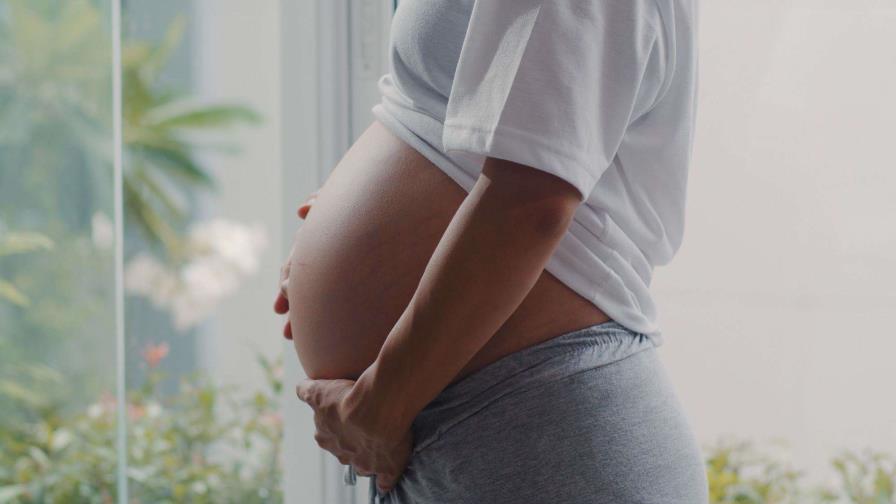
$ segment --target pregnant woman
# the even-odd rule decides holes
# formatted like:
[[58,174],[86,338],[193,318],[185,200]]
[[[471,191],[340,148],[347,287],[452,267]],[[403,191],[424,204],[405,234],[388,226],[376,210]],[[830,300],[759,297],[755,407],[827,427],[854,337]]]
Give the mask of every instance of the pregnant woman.
[[382,101],[373,108],[374,120],[299,214],[304,220],[283,273],[275,311],[290,314],[284,334],[292,340],[309,379],[298,384],[297,395],[315,410],[316,441],[359,475],[371,476],[371,501],[394,503],[526,503],[701,504],[708,501],[701,453],[656,349],[664,341],[649,288],[653,268],[671,261],[683,237],[686,184],[696,111],[696,7],[693,0],[401,0],[393,21],[389,72],[379,80]]

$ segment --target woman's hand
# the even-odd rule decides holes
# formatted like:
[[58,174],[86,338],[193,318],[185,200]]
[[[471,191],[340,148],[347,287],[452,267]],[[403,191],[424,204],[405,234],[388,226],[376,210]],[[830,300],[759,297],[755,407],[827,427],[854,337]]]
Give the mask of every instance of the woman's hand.
[[356,389],[356,382],[351,380],[317,380],[305,379],[296,388],[298,397],[312,407],[317,431],[314,437],[320,447],[332,453],[343,464],[352,466],[359,475],[366,476],[376,475],[377,487],[384,493],[392,489],[398,481],[405,469],[412,449],[412,436],[409,428],[389,425],[380,419],[383,415],[376,411],[377,406]]
[[[289,255],[280,271],[280,288],[274,304],[274,311],[279,314],[286,314],[289,310],[289,306],[287,292],[290,269],[295,249],[295,243],[293,243]],[[297,213],[298,217],[304,220],[310,211],[317,196],[317,190],[309,196],[309,198],[298,209]],[[284,327],[283,334],[285,338],[292,339],[291,326],[288,319]]]

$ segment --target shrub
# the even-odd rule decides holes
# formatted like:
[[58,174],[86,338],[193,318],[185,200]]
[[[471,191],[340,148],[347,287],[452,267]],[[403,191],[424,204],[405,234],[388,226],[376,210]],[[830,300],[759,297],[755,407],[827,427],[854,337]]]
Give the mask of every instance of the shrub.
[[[267,378],[268,388],[242,398],[231,388],[217,386],[200,374],[182,380],[178,392],[165,396],[157,391],[164,374],[153,369],[142,386],[130,392],[127,406],[128,432],[128,477],[131,502],[262,503],[283,501],[280,487],[282,422],[279,411],[278,399],[282,386],[279,366],[259,357]],[[0,423],[0,502],[31,503],[114,502],[116,495],[116,406],[114,398],[106,393],[83,412],[68,417],[46,403],[41,411],[32,411],[35,422]],[[155,347],[155,365],[164,355],[163,347]],[[62,386],[56,376],[52,384]]]

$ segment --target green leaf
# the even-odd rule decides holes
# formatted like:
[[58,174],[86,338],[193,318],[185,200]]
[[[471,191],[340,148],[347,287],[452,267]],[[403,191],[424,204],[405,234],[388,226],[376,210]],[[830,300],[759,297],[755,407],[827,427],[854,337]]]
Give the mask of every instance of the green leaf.
[[191,128],[198,129],[222,127],[237,123],[259,123],[262,117],[250,108],[238,105],[201,105],[189,102],[180,101],[170,103],[149,111],[144,119],[144,125],[159,128],[180,128],[184,129]]
[[179,14],[171,22],[161,42],[152,52],[144,63],[142,70],[146,79],[151,81],[156,79],[169,60],[172,53],[181,44],[186,27],[186,18],[183,14]]
[[100,25],[99,13],[86,2],[66,2],[64,9],[65,11],[65,23],[57,23],[54,27],[54,34],[60,47],[70,47],[75,46],[85,38],[93,36],[96,30]]
[[31,446],[28,448],[28,452],[31,457],[41,468],[45,468],[50,465],[50,461],[46,453],[42,449],[37,446]]
[[182,149],[178,143],[162,139],[154,140],[147,137],[135,141],[130,146],[131,151],[144,159],[146,163],[184,181],[208,187],[214,187],[214,179],[204,170],[197,165],[188,153],[188,149]]
[[48,250],[52,249],[54,245],[51,239],[42,234],[34,232],[10,232],[0,236],[0,257],[10,255],[23,253],[40,250]]
[[9,485],[0,487],[0,503],[12,502],[13,500],[22,495],[26,492],[27,488],[25,485],[18,484],[14,485]]
[[150,193],[154,194],[156,200],[177,220],[182,220],[186,217],[184,211],[179,204],[175,202],[169,193],[165,191],[153,177],[144,170],[137,170],[133,176],[141,181],[142,185],[148,189]]
[[33,402],[34,391],[31,390],[23,386],[16,381],[5,379],[0,381],[0,394],[4,395],[10,398],[25,402]]
[[4,299],[16,305],[23,307],[29,306],[30,302],[28,298],[11,283],[0,278],[0,299]]
[[137,220],[140,230],[152,241],[162,246],[172,257],[178,257],[182,248],[181,239],[178,234],[154,208],[146,199],[140,190],[134,184],[129,176],[123,179],[123,187],[125,195],[125,203],[131,217]]

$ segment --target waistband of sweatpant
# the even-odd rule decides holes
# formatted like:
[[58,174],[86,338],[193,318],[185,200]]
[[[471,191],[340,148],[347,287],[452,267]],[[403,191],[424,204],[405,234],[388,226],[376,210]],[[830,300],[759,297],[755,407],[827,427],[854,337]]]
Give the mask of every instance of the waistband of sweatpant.
[[590,369],[612,363],[645,349],[661,345],[647,335],[633,331],[615,321],[611,320],[566,333],[503,357],[448,386],[418,414],[413,425],[415,440],[414,452],[421,450],[438,439],[440,435],[507,394],[516,393]]

